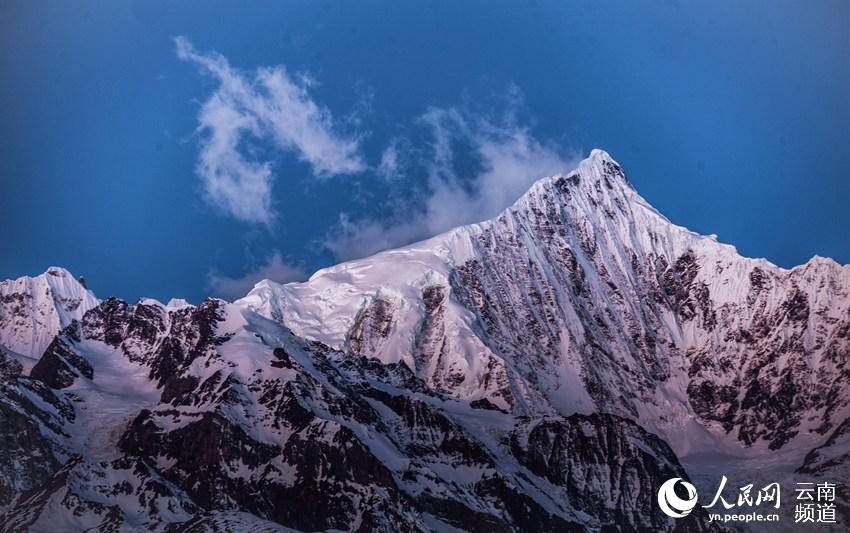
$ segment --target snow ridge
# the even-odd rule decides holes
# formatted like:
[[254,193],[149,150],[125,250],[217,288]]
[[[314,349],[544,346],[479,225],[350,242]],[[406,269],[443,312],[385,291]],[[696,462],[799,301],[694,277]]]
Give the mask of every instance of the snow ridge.
[[99,302],[95,296],[66,269],[59,267],[50,267],[42,274],[34,277],[24,276],[14,280],[0,281],[0,346],[25,357],[24,361],[29,361],[40,356],[56,334],[74,320],[78,320],[90,309],[97,306]]

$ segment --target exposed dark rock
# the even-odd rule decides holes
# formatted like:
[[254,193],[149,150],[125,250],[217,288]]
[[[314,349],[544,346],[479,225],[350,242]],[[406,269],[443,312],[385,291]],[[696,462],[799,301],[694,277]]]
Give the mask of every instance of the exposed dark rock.
[[9,404],[15,398],[10,396],[11,390],[4,393],[0,392],[0,507],[8,505],[15,495],[23,489],[29,489],[44,482],[56,472],[60,464],[54,456],[54,446],[41,432],[37,417],[27,413],[24,403],[20,401]]
[[86,359],[74,351],[68,340],[57,335],[39,360],[30,371],[30,377],[43,382],[53,388],[59,389],[69,387],[79,375],[92,379],[94,374],[94,370]]
[[0,383],[14,381],[22,372],[22,365],[17,360],[13,358],[0,346]]
[[395,304],[384,298],[376,298],[361,311],[356,319],[347,339],[347,347],[350,352],[359,355],[372,355],[380,344],[389,334],[392,327]]
[[483,398],[470,402],[470,406],[475,409],[495,410],[498,411],[505,412],[486,398]]
[[273,349],[273,355],[275,359],[271,362],[271,366],[278,368],[293,368],[293,363],[290,357],[285,348],[280,347]]
[[[569,501],[578,509],[598,519],[604,530],[621,531],[659,531],[673,527],[670,518],[663,514],[655,501],[657,487],[671,477],[688,478],[673,452],[663,440],[645,431],[632,422],[612,415],[594,414],[589,416],[575,415],[566,418],[531,421],[519,427],[511,437],[510,445],[515,456],[530,470],[564,489]],[[699,530],[707,530],[705,511],[701,509],[682,521]]]

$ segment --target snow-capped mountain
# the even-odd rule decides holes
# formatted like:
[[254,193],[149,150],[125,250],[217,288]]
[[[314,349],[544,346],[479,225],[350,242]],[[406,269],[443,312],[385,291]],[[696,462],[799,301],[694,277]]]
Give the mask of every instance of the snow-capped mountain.
[[[264,281],[235,303],[209,299],[198,306],[142,300],[133,305],[69,289],[73,276],[56,268],[69,283],[42,305],[9,307],[12,303],[40,297],[49,274],[5,283],[0,340],[0,520],[4,531],[260,530],[455,531],[719,531],[699,506],[685,519],[668,518],[654,502],[660,483],[675,476],[700,485],[724,467],[762,475],[845,481],[850,455],[850,268],[819,257],[791,270],[739,256],[733,248],[670,223],[637,194],[616,162],[598,149],[572,173],[542,179],[501,216],[406,247],[319,271],[308,282],[284,285]],[[72,293],[81,298],[77,307],[64,305]],[[59,317],[50,325],[32,315]]]
[[459,228],[421,243],[319,271],[306,282],[285,285],[263,282],[237,303],[285,325],[298,335],[348,352],[373,356],[387,363],[403,361],[432,388],[459,399],[487,399],[501,408],[522,415],[607,411],[638,420],[645,427],[663,434],[680,454],[728,432],[734,446],[780,448],[797,439],[805,447],[820,441],[850,414],[847,360],[850,356],[850,268],[819,257],[788,271],[763,260],[741,257],[733,247],[672,224],[637,194],[616,162],[597,149],[573,173],[539,180],[525,195],[496,219]]
[[91,291],[65,269],[51,266],[45,273],[34,277],[23,276],[15,280],[0,281],[0,346],[17,353],[27,362],[33,358],[38,358],[57,333],[75,319],[79,320],[87,311],[99,303]]

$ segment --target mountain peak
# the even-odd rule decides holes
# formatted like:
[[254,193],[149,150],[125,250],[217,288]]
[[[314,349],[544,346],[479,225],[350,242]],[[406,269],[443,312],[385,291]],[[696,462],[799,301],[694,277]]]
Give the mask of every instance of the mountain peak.
[[606,150],[595,148],[591,150],[589,156],[585,159],[594,161],[597,160],[605,160],[617,163],[616,162]]
[[601,149],[596,148],[591,151],[588,157],[583,160],[579,165],[578,170],[587,172],[592,168],[598,169],[597,174],[620,180],[622,184],[626,185],[630,189],[634,189],[627,178],[621,165],[607,152]]
[[68,277],[73,278],[73,275],[66,269],[62,267],[55,266],[51,266],[41,275],[50,275],[56,277]]
[[639,196],[626,176],[622,166],[607,152],[599,148],[591,150],[587,157],[580,161],[575,168],[567,172],[545,177],[535,182],[523,196],[519,198],[518,204],[522,204],[527,197],[554,187],[555,191],[559,196],[568,193],[577,192],[584,196],[591,196],[597,198],[604,193],[603,188],[616,194],[623,200],[630,199],[632,195]]
[[192,304],[186,300],[182,298],[172,298],[167,302],[166,307],[170,309],[180,309],[186,307],[192,307]]
[[12,351],[27,357],[38,357],[56,334],[73,320],[80,319],[85,312],[98,305],[99,301],[73,274],[63,267],[51,266],[43,273],[33,277],[27,276],[0,282],[0,317],[5,317],[0,323],[0,336],[3,340],[3,345]]

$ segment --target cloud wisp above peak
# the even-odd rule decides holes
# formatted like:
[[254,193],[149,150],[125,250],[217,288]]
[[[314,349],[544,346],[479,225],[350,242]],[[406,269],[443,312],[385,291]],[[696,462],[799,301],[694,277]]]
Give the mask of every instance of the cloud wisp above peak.
[[301,267],[290,264],[284,261],[283,257],[279,251],[275,251],[265,262],[240,277],[230,277],[213,270],[207,273],[207,287],[213,295],[231,301],[244,296],[259,282],[266,279],[279,283],[284,283],[307,280],[308,275]]
[[[426,194],[394,202],[395,215],[389,219],[362,218],[355,220],[347,214],[342,214],[334,230],[326,236],[323,245],[340,261],[371,255],[379,251],[404,245],[436,235],[456,227],[492,218],[509,206],[527,190],[532,183],[543,177],[571,170],[578,164],[580,154],[563,151],[534,137],[529,127],[517,122],[515,104],[510,104],[501,120],[477,116],[458,108],[431,108],[416,121],[428,129],[431,141],[427,151],[415,162],[406,161],[404,166],[420,168],[427,176]],[[393,143],[384,153],[381,166],[396,169],[402,167],[401,154]],[[464,171],[458,171],[459,163],[469,155],[475,164],[467,164]],[[458,150],[458,145],[464,146],[467,150]]]
[[[374,166],[365,162],[359,134],[342,134],[342,122],[353,128],[350,120],[335,120],[330,111],[316,103],[309,92],[314,82],[307,76],[291,76],[283,66],[263,67],[247,72],[232,67],[226,57],[216,52],[200,52],[183,36],[175,39],[177,57],[194,64],[218,83],[213,93],[202,104],[197,119],[201,142],[196,166],[208,203],[240,221],[265,225],[271,237],[277,237],[273,186],[280,177],[268,148],[293,156],[310,166],[313,178],[364,172],[373,182],[363,182],[369,204],[357,205],[353,213],[340,208],[337,221],[319,242],[337,260],[348,260],[421,240],[462,225],[492,218],[515,201],[537,179],[574,168],[577,156],[536,138],[529,127],[517,119],[522,96],[518,88],[510,86],[497,114],[474,112],[465,107],[429,107],[398,134],[388,139]],[[246,294],[263,276],[278,281],[291,281],[305,277],[301,269],[286,264],[277,252],[265,264],[238,279],[211,272],[207,284],[216,294],[231,298]]]
[[218,81],[218,89],[202,104],[198,119],[198,131],[203,135],[196,170],[203,183],[207,201],[227,214],[245,222],[271,225],[276,217],[272,200],[272,187],[275,177],[271,161],[257,161],[248,148],[251,142],[272,146],[282,152],[292,154],[310,166],[314,176],[320,178],[363,171],[366,166],[360,154],[359,137],[342,135],[330,111],[320,106],[312,98],[309,91],[312,82],[308,76],[292,77],[283,66],[262,67],[251,73],[244,73],[232,67],[224,56],[215,52],[200,53],[186,37],[175,37],[176,54],[180,59],[193,63]]

